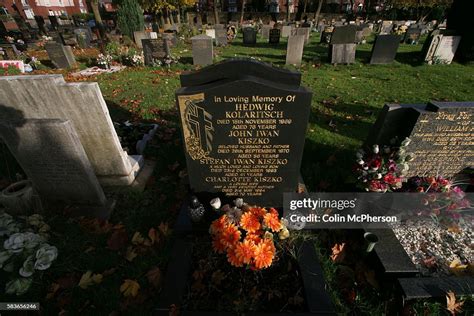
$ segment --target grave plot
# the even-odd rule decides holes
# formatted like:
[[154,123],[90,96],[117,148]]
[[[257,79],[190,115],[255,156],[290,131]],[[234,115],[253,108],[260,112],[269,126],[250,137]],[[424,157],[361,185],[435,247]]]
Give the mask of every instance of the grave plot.
[[[474,282],[471,269],[474,259],[471,251],[473,226],[472,199],[469,187],[462,183],[469,183],[469,172],[474,165],[473,126],[473,114],[474,102],[432,102],[425,105],[386,105],[375,124],[366,144],[380,144],[380,152],[385,151],[383,145],[398,146],[393,161],[389,155],[379,154],[365,155],[360,158],[372,167],[376,165],[377,157],[381,157],[382,164],[375,168],[381,170],[373,172],[367,171],[363,176],[369,190],[383,192],[393,189],[396,181],[401,181],[397,189],[416,194],[424,194],[426,209],[413,209],[413,215],[401,222],[381,230],[371,231],[377,235],[379,242],[374,248],[384,274],[391,279],[398,279],[406,300],[430,297],[443,296],[447,288],[458,289],[457,295],[472,294]],[[384,169],[385,160],[392,165]],[[377,173],[381,173],[381,177],[374,177]],[[395,141],[396,137],[405,141]]]
[[[333,313],[332,303],[324,287],[325,281],[314,246],[314,240],[300,238],[298,232],[290,232],[277,210],[270,206],[281,206],[282,191],[297,189],[303,137],[311,95],[301,86],[299,73],[282,70],[252,60],[230,60],[181,77],[182,88],[176,93],[180,114],[191,189],[197,195],[182,207],[175,229],[179,236],[174,245],[158,308],[158,313],[167,314],[174,305],[190,315],[217,310],[220,316],[244,311],[286,315],[296,312],[302,315]],[[241,126],[254,123],[260,127],[244,131]],[[266,205],[267,209],[251,206],[256,204]],[[248,76],[258,77],[259,81],[255,81]],[[206,284],[214,284],[210,289]]]

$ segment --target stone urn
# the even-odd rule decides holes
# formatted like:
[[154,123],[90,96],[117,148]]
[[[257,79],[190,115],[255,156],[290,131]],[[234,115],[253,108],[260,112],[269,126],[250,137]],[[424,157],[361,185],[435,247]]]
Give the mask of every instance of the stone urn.
[[0,204],[2,204],[11,215],[20,215],[25,214],[32,210],[33,204],[33,195],[34,191],[33,186],[31,181],[27,180],[21,180],[23,181],[16,182],[12,184],[0,192]]

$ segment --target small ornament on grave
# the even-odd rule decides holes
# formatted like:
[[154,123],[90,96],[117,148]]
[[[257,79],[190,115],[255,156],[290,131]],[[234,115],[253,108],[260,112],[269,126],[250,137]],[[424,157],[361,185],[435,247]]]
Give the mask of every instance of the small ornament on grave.
[[196,196],[192,196],[190,200],[190,204],[188,208],[189,213],[190,217],[193,222],[197,222],[201,221],[205,213],[205,209]]

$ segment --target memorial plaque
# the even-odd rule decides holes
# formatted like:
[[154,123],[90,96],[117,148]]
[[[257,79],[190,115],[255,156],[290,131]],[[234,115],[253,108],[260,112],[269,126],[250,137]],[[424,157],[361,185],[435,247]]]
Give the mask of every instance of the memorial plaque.
[[[312,93],[300,85],[300,78],[290,71],[278,70],[281,76],[271,76],[275,71],[272,66],[249,60],[228,60],[204,70],[207,81],[203,85],[183,87],[177,91],[177,103],[180,114],[190,185],[195,193],[204,193],[223,194],[229,197],[243,197],[246,202],[266,206],[282,206],[282,192],[294,192],[297,186]],[[257,69],[269,68],[268,74],[256,77],[259,72],[246,72],[254,64]],[[237,69],[236,73],[228,74],[232,79],[222,79],[222,72]],[[235,66],[230,64],[242,64],[242,67]],[[217,76],[212,76],[214,70]]]
[[396,137],[401,141],[407,137],[412,140],[406,148],[406,152],[412,154],[414,160],[410,162],[407,176],[438,176],[451,177],[465,169],[474,167],[474,102],[432,102],[425,105],[390,104],[384,107],[367,139],[366,144],[389,144],[390,140]]
[[56,68],[70,68],[74,66],[76,62],[72,50],[71,46],[67,46],[57,43],[51,42],[45,43],[45,48],[51,61]]
[[371,55],[370,64],[388,64],[393,62],[395,58],[398,48],[400,44],[400,36],[396,35],[378,35],[373,46]]
[[246,45],[255,45],[256,43],[257,37],[257,33],[255,29],[251,27],[247,27],[243,29],[243,44]]
[[213,63],[213,42],[212,38],[206,35],[198,35],[191,38],[192,44],[193,65],[209,65]]
[[280,33],[281,33],[280,29],[272,29],[270,30],[269,39],[269,44],[271,44],[275,45],[279,44],[280,40]]
[[144,55],[144,61],[145,65],[150,66],[155,64],[158,62],[162,62],[166,57],[170,55],[170,51],[168,43],[165,39],[159,38],[161,39],[142,39],[142,43]]
[[301,64],[304,47],[305,40],[305,36],[303,35],[293,35],[288,38],[287,48],[286,59],[286,65],[291,65],[300,66]]
[[26,120],[10,122],[0,121],[0,136],[7,145],[43,199],[50,201],[90,205],[105,205],[106,199],[87,156],[77,134],[70,121],[53,119],[30,119]]
[[357,26],[353,25],[345,25],[347,26],[343,26],[335,27],[333,32],[332,33],[331,37],[330,44],[350,44],[355,43],[355,41]]

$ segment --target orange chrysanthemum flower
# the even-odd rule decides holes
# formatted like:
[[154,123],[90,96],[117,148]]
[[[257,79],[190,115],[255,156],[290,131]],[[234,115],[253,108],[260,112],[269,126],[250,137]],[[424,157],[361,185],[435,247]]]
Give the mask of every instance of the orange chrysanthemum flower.
[[260,218],[261,217],[263,217],[267,212],[265,208],[255,207],[251,208],[250,208],[249,212],[255,215]]
[[210,232],[211,234],[215,234],[222,231],[226,226],[228,224],[227,217],[228,216],[224,215],[219,218],[213,221],[211,224],[210,228]]
[[223,230],[220,236],[220,242],[226,246],[232,248],[236,245],[234,244],[239,241],[241,236],[241,232],[238,229],[234,224],[228,224]]
[[256,245],[258,245],[261,241],[262,240],[261,235],[261,231],[258,231],[254,233],[248,233],[244,239],[252,242]]
[[258,245],[256,247],[254,261],[255,267],[258,269],[268,268],[272,263],[275,253],[275,248],[272,240],[266,239]]
[[256,248],[255,244],[251,241],[249,240],[245,240],[242,242],[237,244],[235,248],[235,256],[242,262],[246,264],[249,264],[254,256]]
[[221,254],[225,252],[226,248],[227,248],[225,244],[223,243],[222,242],[221,238],[215,237],[217,238],[213,238],[212,244],[214,249],[216,252]]
[[283,226],[282,225],[280,220],[278,217],[278,213],[270,212],[272,213],[267,213],[264,217],[264,218],[263,222],[266,227],[270,228],[273,232],[277,232],[281,230]]
[[277,216],[279,216],[279,215],[278,211],[274,208],[270,208],[269,213],[273,214]]
[[240,223],[241,227],[246,230],[246,231],[251,233],[255,232],[261,228],[261,225],[258,217],[251,212],[247,212],[242,215]]
[[227,259],[230,264],[235,267],[241,267],[243,266],[243,262],[236,254],[236,250],[234,249],[229,248],[227,251]]

